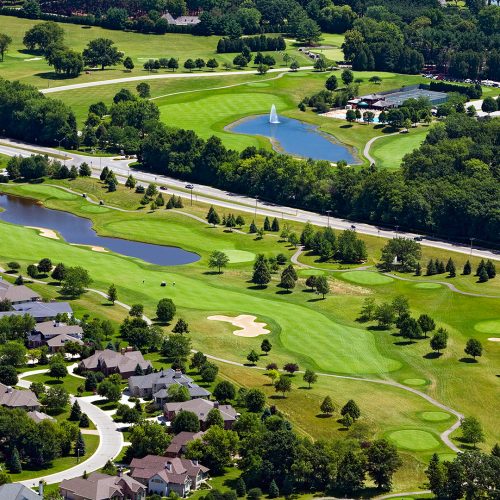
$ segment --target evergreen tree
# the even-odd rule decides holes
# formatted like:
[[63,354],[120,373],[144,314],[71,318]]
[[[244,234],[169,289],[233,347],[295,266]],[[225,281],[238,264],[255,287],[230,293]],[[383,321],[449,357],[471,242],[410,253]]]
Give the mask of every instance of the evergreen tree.
[[467,260],[464,266],[463,271],[463,275],[470,275],[472,271],[472,267],[470,262],[471,261]]
[[341,410],[341,414],[344,415],[348,414],[352,417],[354,421],[360,418],[361,413],[359,408],[355,401],[351,399],[344,406]]
[[489,278],[492,279],[496,277],[496,268],[494,263],[490,260],[489,259],[486,263],[485,268],[487,272]]
[[421,276],[422,272],[421,266],[420,262],[417,262],[415,270],[415,275],[417,276]]
[[236,493],[238,497],[245,497],[246,495],[246,485],[244,480],[241,477],[237,479],[236,486]]
[[174,196],[172,195],[169,199],[166,205],[166,209],[173,209],[175,207],[174,200]]
[[288,291],[294,288],[296,283],[296,281],[293,276],[289,271],[288,273],[288,268],[287,268],[282,272],[281,279],[279,286],[286,289]]
[[177,322],[172,331],[174,333],[178,333],[182,334],[185,333],[189,333],[189,326],[187,322],[183,319],[179,318]]
[[446,272],[446,267],[443,261],[438,261],[440,260],[436,259],[436,269],[438,274],[442,274]]
[[240,228],[245,225],[245,221],[244,218],[240,215],[239,214],[236,218],[235,223],[236,221],[236,226]]
[[271,279],[271,274],[267,260],[264,256],[260,255],[257,259],[254,265],[254,270],[252,278],[252,282],[262,287],[269,283]]
[[440,462],[439,457],[436,453],[434,453],[425,472],[427,476],[429,483],[429,488],[436,497],[437,498],[445,498],[446,471],[442,463]]
[[101,181],[105,181],[106,180],[108,176],[110,171],[106,165],[101,172],[99,177]]
[[79,431],[78,434],[75,444],[75,454],[79,457],[83,457],[85,454],[85,442],[82,435],[81,431]]
[[487,282],[489,279],[488,273],[485,266],[479,272],[478,277],[478,281],[481,283]]
[[500,458],[500,446],[497,442],[493,447],[491,451],[491,455],[496,457]]
[[323,299],[324,299],[326,294],[329,293],[330,289],[327,278],[326,276],[317,276],[316,283],[316,288],[318,293],[322,294]]
[[10,455],[10,457],[8,456],[7,464],[6,464],[10,472],[14,474],[22,472],[22,467],[20,458],[19,453],[17,447],[14,446]]
[[268,232],[271,231],[271,225],[268,217],[266,215],[264,222],[263,229]]
[[278,487],[276,483],[273,478],[269,486],[269,498],[272,499],[279,497],[280,493]]
[[431,276],[436,274],[437,270],[436,271],[436,266],[433,260],[431,258],[427,266],[426,272],[427,276]]
[[134,375],[137,376],[142,376],[144,375],[144,371],[140,364],[138,362],[137,364],[134,371]]
[[79,427],[84,428],[85,428],[89,427],[90,423],[88,416],[84,413],[82,413],[79,423]]
[[250,234],[254,234],[257,233],[257,227],[254,220],[253,220],[249,227],[249,232]]
[[312,290],[314,290],[316,286],[317,277],[313,275],[310,275],[306,280],[306,286],[310,288]]
[[278,219],[275,217],[272,222],[271,230],[274,232],[278,232],[280,231],[280,227]]
[[272,348],[272,344],[271,343],[268,339],[264,339],[261,344],[261,349],[267,356],[269,352],[270,352]]
[[480,276],[482,270],[485,270],[485,263],[482,259],[478,266],[476,272],[476,276]]
[[82,415],[82,412],[79,404],[77,400],[75,400],[71,408],[71,410],[69,418],[70,421],[79,421]]
[[451,257],[450,257],[447,262],[445,270],[449,273],[449,277],[455,277],[456,275],[456,268],[454,262]]

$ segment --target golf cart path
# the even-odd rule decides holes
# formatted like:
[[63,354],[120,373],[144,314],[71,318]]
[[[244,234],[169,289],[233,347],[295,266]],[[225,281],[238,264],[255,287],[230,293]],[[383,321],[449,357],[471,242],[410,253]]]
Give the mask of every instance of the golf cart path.
[[369,164],[373,164],[375,163],[375,159],[369,154],[369,151],[373,143],[377,140],[383,138],[388,137],[399,134],[399,132],[395,132],[395,133],[388,134],[379,136],[377,136],[371,139],[365,144],[363,152],[363,156],[371,163]]
[[[445,281],[425,280],[418,280],[395,275],[389,272],[384,272],[380,274],[399,280],[414,283],[436,283],[447,287],[452,291],[459,294],[474,297],[487,298],[500,299],[500,296],[496,295],[490,295],[464,291],[459,289],[454,285]],[[340,270],[323,268],[302,263],[297,260],[303,251],[303,247],[299,247],[295,253],[291,257],[291,262],[303,268],[313,269],[331,272],[339,272],[360,271],[367,270],[374,267],[373,265],[365,266],[354,268]]]
[[[56,473],[37,477],[18,482],[27,487],[34,487],[41,478],[48,484],[53,484],[60,483],[62,480],[81,476],[86,472],[91,472],[102,468],[108,460],[112,460],[120,453],[123,446],[123,434],[119,432],[117,426],[112,417],[97,406],[91,403],[96,397],[76,397],[71,394],[71,402],[78,401],[82,411],[93,421],[100,439],[99,444],[95,452],[88,458],[75,466]],[[23,379],[31,376],[46,373],[49,369],[37,369],[19,374],[19,381],[17,385],[23,388],[29,388],[31,382]]]
[[[198,78],[220,76],[255,75],[258,74],[258,71],[235,71],[231,72],[225,71],[217,72],[193,73],[177,73],[153,74],[132,77],[128,77],[99,81],[88,82],[48,88],[38,90],[42,93],[48,94],[71,90],[124,83],[148,80],[166,79],[187,78]],[[292,71],[287,67],[285,68],[276,68],[268,70],[268,73],[287,73]],[[304,66],[299,70],[312,70],[314,66]]]

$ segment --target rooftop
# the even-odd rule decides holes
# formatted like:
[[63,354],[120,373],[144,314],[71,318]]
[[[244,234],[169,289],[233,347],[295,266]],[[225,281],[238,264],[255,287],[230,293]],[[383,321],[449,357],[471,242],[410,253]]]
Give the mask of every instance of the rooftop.
[[14,285],[0,278],[0,300],[6,299],[14,303],[24,302],[28,302],[41,299],[40,295],[29,288],[23,285]]
[[219,403],[210,401],[205,399],[195,399],[185,402],[170,402],[165,404],[164,408],[166,412],[173,412],[177,413],[183,410],[195,413],[202,422],[206,421],[208,414],[213,408],[217,408],[219,410],[224,421],[232,421],[236,420],[238,413],[231,405],[220,405]]
[[32,391],[28,390],[22,390],[14,389],[11,387],[0,383],[0,405],[12,408],[20,408],[26,407],[28,408],[37,407],[41,406],[36,396]]

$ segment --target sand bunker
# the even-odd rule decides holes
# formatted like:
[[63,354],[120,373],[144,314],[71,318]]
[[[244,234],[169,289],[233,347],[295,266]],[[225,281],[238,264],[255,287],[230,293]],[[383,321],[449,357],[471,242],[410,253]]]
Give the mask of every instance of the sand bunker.
[[59,238],[55,231],[50,229],[40,227],[30,226],[26,226],[26,227],[37,230],[39,231],[39,235],[47,238],[54,239],[58,240]]
[[102,253],[106,253],[109,251],[105,249],[106,248],[100,246],[96,246],[80,244],[70,244],[73,246],[79,246],[89,248],[93,251]]
[[489,341],[496,342],[500,342],[500,338],[488,338]]
[[228,322],[237,327],[241,328],[240,330],[236,330],[232,333],[237,336],[246,337],[256,337],[260,335],[269,334],[270,330],[263,328],[268,325],[265,323],[255,322],[256,317],[252,315],[240,315],[236,317],[232,317],[221,315],[216,315],[207,317],[208,320],[223,321]]

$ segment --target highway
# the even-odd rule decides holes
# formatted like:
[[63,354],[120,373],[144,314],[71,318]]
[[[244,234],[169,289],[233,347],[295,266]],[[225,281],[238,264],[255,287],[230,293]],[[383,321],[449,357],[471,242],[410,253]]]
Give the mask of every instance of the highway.
[[[193,198],[200,202],[211,204],[230,210],[239,210],[250,214],[277,217],[283,220],[302,222],[310,222],[315,225],[342,230],[349,229],[354,225],[358,233],[387,238],[402,237],[414,238],[422,235],[383,228],[364,223],[360,223],[307,211],[265,202],[248,196],[233,193],[205,185],[195,185],[192,193],[184,188],[187,182],[165,176],[139,171],[129,167],[129,163],[133,161],[119,158],[103,157],[91,157],[73,153],[67,153],[68,157],[66,161],[67,165],[77,165],[86,162],[91,166],[95,177],[106,166],[114,171],[121,183],[131,172],[137,180],[147,184],[153,182],[160,186],[166,186],[168,193],[175,194],[187,199]],[[500,260],[500,251],[478,247],[473,244],[471,246],[436,238],[431,239],[424,237],[420,244],[427,246],[493,260]],[[53,148],[41,147],[7,139],[0,139],[0,153],[9,156],[17,155],[28,156],[34,153],[18,148],[26,148],[43,154],[64,155],[65,153]]]

